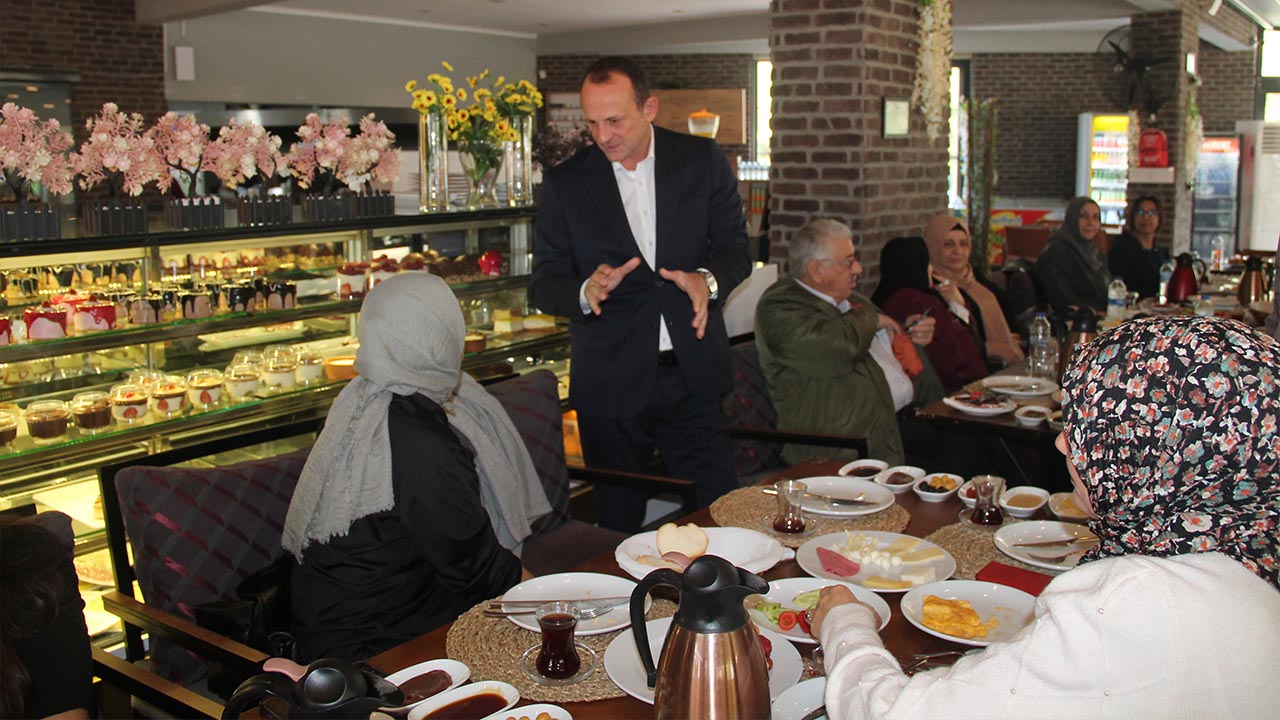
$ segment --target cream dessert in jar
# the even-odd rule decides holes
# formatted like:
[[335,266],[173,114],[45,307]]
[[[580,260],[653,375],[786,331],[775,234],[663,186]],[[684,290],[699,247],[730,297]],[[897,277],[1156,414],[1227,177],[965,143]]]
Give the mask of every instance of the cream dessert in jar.
[[166,375],[160,380],[152,384],[149,391],[151,409],[158,414],[167,417],[171,417],[179,414],[186,408],[187,398],[187,386],[184,377],[173,375]]
[[249,398],[259,389],[261,382],[261,375],[259,367],[251,364],[244,363],[229,366],[224,374],[224,386],[228,394],[233,401],[241,401]]
[[221,398],[223,379],[223,373],[215,369],[199,369],[189,372],[186,379],[188,397],[193,406],[205,408],[218,404]]
[[112,387],[110,392],[111,414],[116,421],[125,424],[133,424],[142,419],[147,413],[149,398],[147,390],[142,386],[137,384],[127,383]]

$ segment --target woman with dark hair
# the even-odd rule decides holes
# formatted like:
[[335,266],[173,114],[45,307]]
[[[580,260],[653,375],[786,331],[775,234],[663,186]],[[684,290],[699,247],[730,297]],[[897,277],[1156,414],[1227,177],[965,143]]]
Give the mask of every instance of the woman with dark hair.
[[878,620],[843,587],[824,587],[811,627],[826,651],[826,708],[831,719],[860,718],[980,717],[985,718],[1273,718],[1280,703],[1280,641],[1280,425],[1280,343],[1232,320],[1183,316],[1140,319],[1122,324],[1078,350],[1063,380],[1063,432],[1058,439],[1080,504],[1098,541],[1074,568],[1055,577],[1037,598],[1030,623],[1013,636],[951,666],[907,677],[877,636]]
[[1161,225],[1161,208],[1159,200],[1155,196],[1145,195],[1134,200],[1127,208],[1123,231],[1108,253],[1108,266],[1112,276],[1122,277],[1129,291],[1138,293],[1140,298],[1158,297],[1160,293],[1160,266],[1170,258],[1164,249],[1155,246],[1155,236]]
[[0,519],[0,588],[4,592],[0,608],[0,718],[56,718],[60,720],[87,720],[94,705],[92,685],[93,672],[89,639],[71,551],[54,534],[34,522]]
[[909,317],[927,312],[937,319],[932,342],[924,347],[947,392],[951,392],[974,380],[989,375],[982,348],[978,314],[970,310],[971,304],[955,283],[937,280],[933,277],[928,248],[922,237],[898,237],[886,244],[881,253],[880,262],[881,279],[871,299],[886,314],[900,323],[906,323]]
[[1089,197],[1077,197],[1070,201],[1066,209],[1062,227],[1051,235],[1047,246],[1037,259],[1034,268],[1034,273],[1044,292],[1046,301],[1057,315],[1064,317],[1072,306],[1089,308],[1100,313],[1106,309],[1109,278],[1105,259],[1095,243],[1103,232],[1099,206]]

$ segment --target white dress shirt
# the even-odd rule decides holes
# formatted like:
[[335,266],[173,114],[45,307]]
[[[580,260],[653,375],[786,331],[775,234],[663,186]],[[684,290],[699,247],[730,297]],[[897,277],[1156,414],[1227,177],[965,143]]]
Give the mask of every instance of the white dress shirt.
[[[900,411],[912,402],[914,395],[914,385],[903,369],[901,364],[894,354],[892,348],[892,340],[888,330],[883,328],[878,330],[869,348],[870,354],[882,371],[889,386],[894,403],[895,411]],[[797,284],[815,296],[834,306],[843,313],[849,312],[850,304],[847,299],[838,303],[830,296],[807,285],[798,279]]]
[[[647,265],[656,272],[656,223],[655,152],[654,133],[651,123],[647,156],[637,163],[635,170],[628,170],[619,162],[612,162],[615,177],[630,229]],[[659,352],[671,350],[673,346],[663,317],[659,324]],[[580,294],[580,304],[585,314],[590,312],[590,306],[586,301],[584,281]]]

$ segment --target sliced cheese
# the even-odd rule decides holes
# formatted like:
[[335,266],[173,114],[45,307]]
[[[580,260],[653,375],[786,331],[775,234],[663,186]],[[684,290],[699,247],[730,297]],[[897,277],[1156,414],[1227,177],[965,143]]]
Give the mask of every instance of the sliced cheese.
[[511,333],[523,330],[523,320],[519,317],[508,319],[494,319],[494,333]]
[[934,582],[936,579],[936,569],[930,566],[914,568],[901,571],[901,580],[909,582],[917,586]]
[[892,554],[898,554],[905,553],[912,550],[918,546],[921,541],[917,538],[907,536],[903,536],[896,540],[883,551]]
[[869,589],[883,589],[892,590],[905,589],[913,587],[913,582],[894,580],[878,576],[871,576],[861,581],[862,586]]
[[901,556],[903,564],[916,564],[930,562],[934,560],[942,558],[944,555],[942,550],[936,546],[932,546],[902,554]]

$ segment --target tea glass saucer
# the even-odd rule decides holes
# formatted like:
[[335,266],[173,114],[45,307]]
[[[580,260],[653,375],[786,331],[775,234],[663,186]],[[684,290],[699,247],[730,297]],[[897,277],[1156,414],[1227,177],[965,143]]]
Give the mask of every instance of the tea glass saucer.
[[778,531],[774,528],[773,524],[775,516],[771,514],[763,517],[762,526],[766,534],[778,539],[783,540],[791,538],[800,538],[809,537],[815,533],[816,523],[809,519],[806,519],[806,526],[804,530],[797,532],[784,532]]
[[542,675],[536,667],[537,659],[541,647],[541,643],[533,645],[522,654],[520,662],[521,668],[528,678],[539,684],[549,686],[562,686],[576,684],[588,678],[594,671],[598,664],[597,654],[592,648],[580,642],[574,643],[580,659],[580,667],[577,673],[567,678],[559,679],[548,678]]

